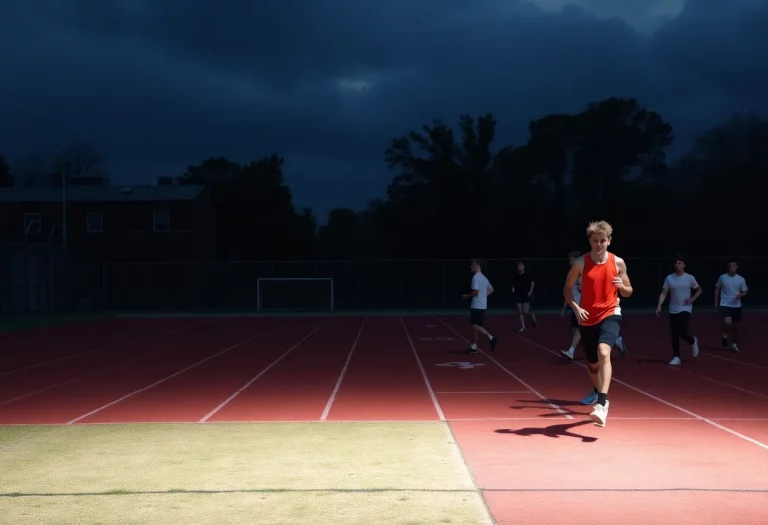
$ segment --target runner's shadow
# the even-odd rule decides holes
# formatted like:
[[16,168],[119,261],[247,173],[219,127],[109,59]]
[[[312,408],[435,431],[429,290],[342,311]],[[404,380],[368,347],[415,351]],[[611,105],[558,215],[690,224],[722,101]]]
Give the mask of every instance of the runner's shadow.
[[541,428],[537,427],[528,427],[517,429],[498,429],[493,432],[504,434],[513,434],[526,437],[535,436],[543,436],[553,438],[567,437],[580,439],[585,443],[591,443],[596,442],[599,438],[578,434],[570,431],[573,428],[587,424],[591,424],[591,421],[580,421],[572,423],[551,425],[551,426]]
[[[553,399],[548,400],[517,400],[518,402],[525,403],[535,403],[539,405],[545,405],[550,408],[549,404],[557,405],[561,410],[561,412],[555,412],[547,414],[543,414],[539,417],[547,418],[548,417],[561,417],[564,415],[572,415],[583,416],[588,414],[582,412],[578,412],[565,407],[574,406],[581,406],[578,402]],[[541,410],[542,406],[530,405],[513,405],[508,408],[515,410],[534,409]]]
[[[583,416],[589,415],[585,412],[579,412],[569,409],[561,407],[561,412],[556,412],[540,414],[536,417],[547,418],[554,418],[563,417],[564,415]],[[511,406],[508,408],[516,410],[529,409],[534,409],[541,410],[541,407],[527,406]]]
[[[567,406],[581,406],[578,401],[569,400],[553,399],[537,399],[535,400],[529,399],[523,400],[521,399],[515,400],[522,403],[532,403],[549,405],[552,404],[562,407]],[[529,408],[534,408],[532,407],[526,407]]]

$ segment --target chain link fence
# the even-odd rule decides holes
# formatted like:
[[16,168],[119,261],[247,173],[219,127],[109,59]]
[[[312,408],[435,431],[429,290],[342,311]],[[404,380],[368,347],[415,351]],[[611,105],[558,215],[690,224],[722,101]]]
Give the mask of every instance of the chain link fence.
[[0,245],[0,315],[76,313],[103,309],[103,264],[99,262],[80,260],[72,257],[60,247],[46,244],[5,243]]
[[[468,292],[471,279],[469,260],[293,261],[239,262],[98,262],[75,259],[53,246],[4,244],[0,256],[0,307],[3,313],[64,313],[94,311],[241,310],[249,311],[272,305],[279,309],[347,310],[438,309],[467,308],[460,295]],[[713,305],[714,284],[729,260],[737,260],[750,289],[747,303],[752,306],[768,306],[768,257],[693,257],[688,259],[688,271],[699,280],[704,289],[700,307]],[[633,297],[625,302],[627,308],[654,308],[665,275],[672,271],[672,261],[666,257],[627,257],[628,270],[635,291]],[[537,309],[558,309],[563,305],[562,288],[568,269],[568,259],[528,258],[522,259],[536,283],[534,305]],[[496,290],[490,301],[491,308],[500,309],[514,307],[510,292],[518,259],[491,259],[486,261],[485,272]]]
[[[333,303],[336,310],[414,309],[445,309],[466,307],[460,296],[468,292],[471,279],[469,260],[308,261],[230,262],[204,263],[104,263],[103,268],[103,288],[100,294],[104,307],[114,310],[218,309],[229,310],[257,310],[259,299],[303,309],[306,304],[321,307]],[[672,261],[665,257],[638,257],[626,259],[635,293],[626,303],[629,308],[650,308],[655,306],[664,277],[672,271]],[[568,269],[568,259],[528,258],[523,260],[536,283],[534,305],[541,309],[560,308],[563,301],[562,288]],[[489,304],[494,308],[514,307],[510,293],[518,259],[491,259],[486,261],[485,273],[496,290]],[[714,283],[733,257],[693,257],[688,260],[688,271],[700,281],[705,293],[700,304],[707,306],[713,304]],[[735,257],[750,288],[749,304],[763,306],[768,304],[768,289],[765,276],[768,257]],[[333,279],[333,288],[307,280],[281,284],[259,285],[259,279]]]

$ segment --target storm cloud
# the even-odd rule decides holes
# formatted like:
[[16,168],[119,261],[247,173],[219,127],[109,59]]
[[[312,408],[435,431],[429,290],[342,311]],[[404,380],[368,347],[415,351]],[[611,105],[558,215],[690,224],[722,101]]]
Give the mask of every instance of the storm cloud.
[[13,0],[4,5],[0,19],[0,152],[12,161],[34,151],[52,153],[71,140],[86,140],[104,153],[115,182],[149,182],[161,175],[179,175],[187,165],[221,154],[241,163],[275,152],[286,157],[285,172],[298,206],[312,206],[322,221],[330,208],[342,205],[360,209],[368,199],[381,196],[391,176],[382,160],[390,139],[439,117],[453,124],[460,114],[493,112],[499,122],[498,144],[523,143],[529,120],[554,112],[578,111],[591,101],[610,96],[632,96],[674,123],[677,139],[674,153],[686,150],[695,134],[735,112],[767,110],[768,4],[763,0],[626,0],[619,2],[604,0],[325,0],[225,1],[189,0]]

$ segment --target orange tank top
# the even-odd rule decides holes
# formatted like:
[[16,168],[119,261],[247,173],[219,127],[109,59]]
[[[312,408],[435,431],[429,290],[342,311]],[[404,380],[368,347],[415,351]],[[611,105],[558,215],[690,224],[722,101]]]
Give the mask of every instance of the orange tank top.
[[589,317],[579,324],[590,326],[597,324],[609,316],[621,314],[619,303],[620,301],[617,288],[613,285],[613,279],[619,274],[614,254],[608,252],[608,257],[605,263],[599,264],[595,263],[588,252],[584,257],[584,265],[582,270],[581,285],[582,290],[579,305],[583,309],[589,313]]

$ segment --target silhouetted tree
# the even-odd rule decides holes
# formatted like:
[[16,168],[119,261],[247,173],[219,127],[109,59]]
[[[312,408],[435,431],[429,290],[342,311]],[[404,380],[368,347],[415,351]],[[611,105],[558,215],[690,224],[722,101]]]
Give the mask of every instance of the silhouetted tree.
[[553,114],[531,122],[529,126],[529,139],[524,151],[528,160],[527,164],[528,178],[530,182],[536,181],[544,186],[547,201],[544,205],[552,211],[544,218],[546,224],[555,231],[564,232],[568,225],[568,214],[573,211],[568,198],[568,178],[574,144],[572,128],[574,119],[571,115]]
[[628,194],[622,189],[629,189],[649,170],[657,171],[659,164],[664,163],[666,149],[673,141],[673,128],[657,113],[642,108],[635,99],[611,98],[600,102],[590,104],[586,110],[574,117],[572,129],[574,153],[573,163],[574,187],[578,199],[582,204],[585,216],[593,217],[597,214],[606,217],[615,217],[616,224],[624,224],[619,215],[622,208],[621,197]]
[[66,172],[67,176],[70,180],[80,178],[101,178],[103,184],[109,184],[110,175],[105,162],[104,156],[90,144],[82,140],[78,140],[66,145],[56,156],[51,170],[55,180],[59,180],[62,173]]
[[361,245],[365,242],[365,238],[358,215],[355,211],[345,208],[338,208],[330,211],[328,215],[327,224],[319,228],[318,237],[322,256],[327,259],[355,259],[360,257]]
[[282,168],[283,158],[274,154],[242,166],[221,157],[208,159],[195,166],[189,166],[184,174],[176,180],[181,184],[199,184],[207,186],[211,192],[211,199],[217,215],[217,236],[220,257],[250,260],[264,260],[286,258],[306,257],[310,248],[307,235],[315,229],[314,217],[306,210],[300,215],[295,212],[290,188],[285,184]]
[[634,209],[621,199],[645,184],[642,191],[651,192],[665,172],[665,150],[673,140],[672,127],[657,114],[642,107],[633,99],[610,98],[590,105],[581,113],[574,115],[554,114],[530,122],[528,143],[519,147],[505,146],[493,151],[496,122],[492,115],[485,115],[476,121],[467,115],[460,118],[458,139],[450,128],[439,120],[417,132],[395,139],[385,153],[386,164],[399,171],[388,188],[388,200],[376,213],[389,216],[389,221],[382,221],[392,242],[398,242],[404,252],[417,257],[455,253],[459,244],[462,254],[472,251],[490,256],[522,256],[526,253],[556,255],[564,253],[574,245],[573,235],[581,235],[584,222],[598,215],[624,227],[623,214]]
[[[488,113],[476,120],[465,114],[459,121],[460,137],[456,141],[453,129],[436,119],[432,125],[423,127],[423,133],[412,132],[394,140],[385,152],[385,159],[389,167],[400,170],[388,188],[387,215],[397,220],[396,224],[389,223],[387,233],[392,242],[397,242],[402,252],[415,256],[444,256],[454,251],[457,239],[479,248],[486,244],[487,227],[491,226],[490,189],[495,156],[491,149],[497,121]],[[469,230],[475,232],[473,237],[468,235]],[[472,250],[472,246],[465,245],[464,249]]]
[[[764,197],[768,192],[768,120],[755,115],[736,115],[698,136],[692,151],[681,160],[676,169],[680,182],[678,203],[688,203],[686,218],[691,234],[699,246],[704,246],[716,253],[765,253],[765,235],[768,231],[763,215]],[[724,232],[720,236],[713,232]]]

